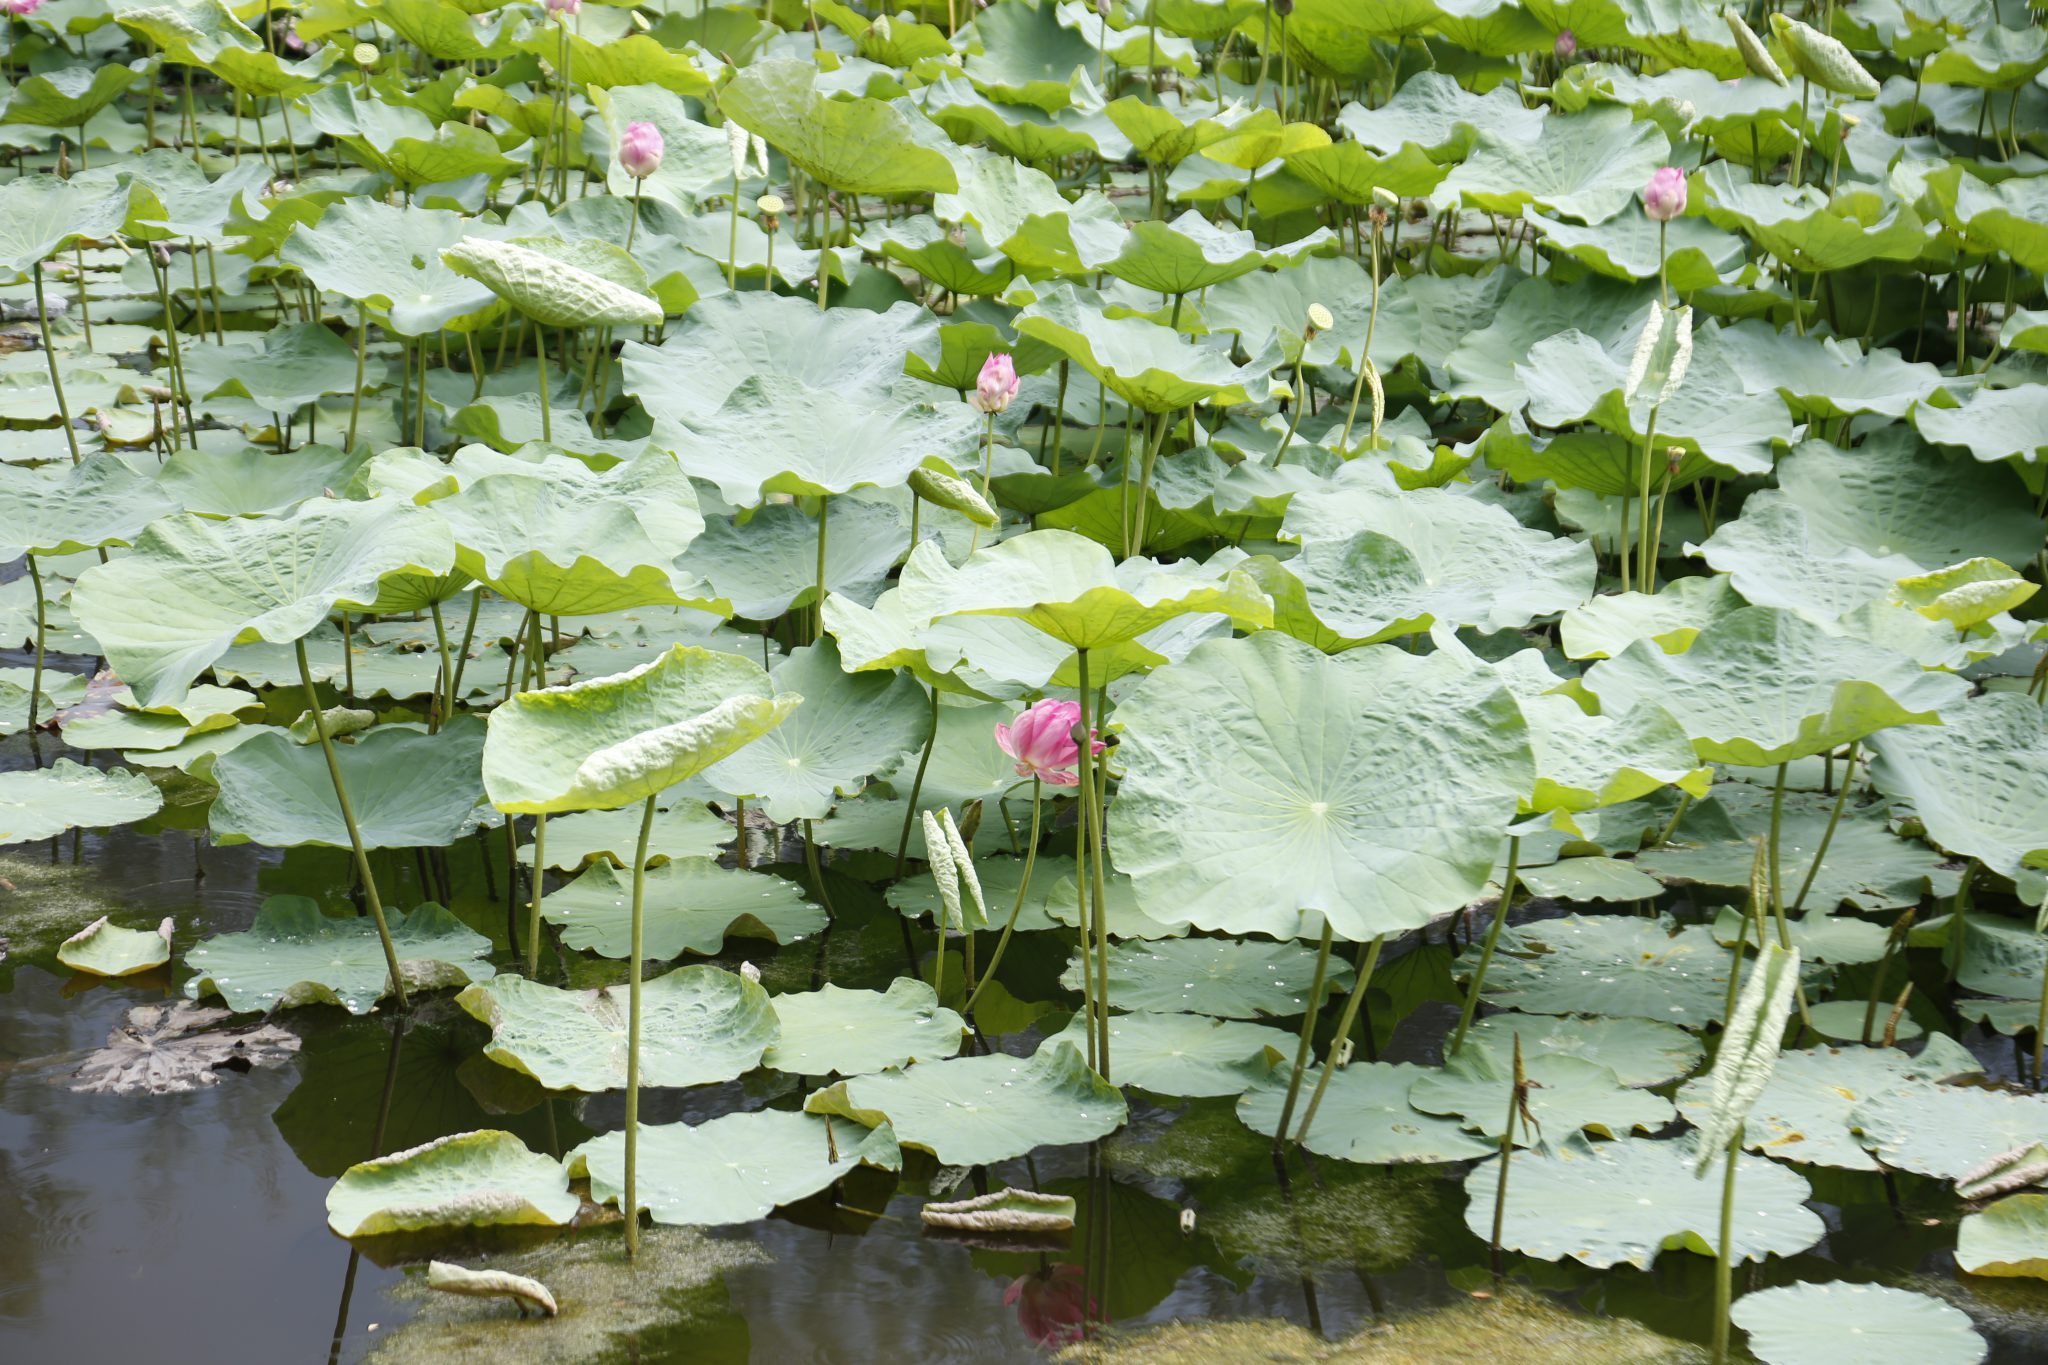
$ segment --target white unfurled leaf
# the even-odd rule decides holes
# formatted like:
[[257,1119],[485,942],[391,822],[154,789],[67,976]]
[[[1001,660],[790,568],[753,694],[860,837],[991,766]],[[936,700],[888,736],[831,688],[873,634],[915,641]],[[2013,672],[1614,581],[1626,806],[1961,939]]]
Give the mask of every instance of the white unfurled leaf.
[[1800,953],[1796,947],[1788,949],[1774,944],[1764,950],[1742,987],[1735,1010],[1722,1037],[1716,1063],[1707,1081],[1712,1114],[1701,1132],[1694,1174],[1703,1176],[1738,1133],[1770,1079],[1776,1065],[1781,1040],[1799,978]]
[[956,908],[961,917],[963,930],[989,927],[989,922],[986,903],[971,851],[960,834],[950,806],[942,807],[939,813],[940,822],[948,848],[957,871],[960,902]]
[[1668,401],[1681,385],[1692,356],[1692,312],[1689,306],[1667,311],[1660,303],[1653,301],[1633,354],[1624,387],[1624,401],[1632,408],[1643,398],[1655,405]]
[[933,877],[941,898],[943,920],[939,927],[941,934],[947,933],[956,922],[963,922],[959,871],[955,861],[951,842],[946,837],[945,829],[931,811],[925,810],[921,815],[927,857]]
[[547,1317],[557,1316],[559,1309],[551,1292],[537,1280],[503,1271],[473,1271],[461,1266],[433,1260],[428,1266],[427,1281],[429,1288],[444,1292],[476,1297],[507,1297],[524,1305],[531,1304]]

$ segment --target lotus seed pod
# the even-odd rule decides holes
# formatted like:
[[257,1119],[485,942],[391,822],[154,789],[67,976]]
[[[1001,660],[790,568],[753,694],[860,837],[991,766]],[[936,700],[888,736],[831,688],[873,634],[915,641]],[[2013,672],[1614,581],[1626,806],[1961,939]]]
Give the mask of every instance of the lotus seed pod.
[[1312,332],[1326,332],[1334,329],[1334,319],[1329,310],[1320,303],[1312,303],[1307,310],[1308,325]]
[[1874,98],[1881,90],[1880,84],[1858,61],[1848,48],[1835,39],[1781,13],[1772,14],[1773,30],[1798,73],[1826,89],[1861,98]]
[[1401,201],[1399,195],[1389,188],[1383,185],[1374,185],[1372,192],[1372,196],[1375,202],[1390,210],[1398,209]]
[[1788,79],[1763,42],[1747,23],[1740,12],[1731,6],[1723,10],[1723,16],[1733,35],[1737,49],[1751,72],[1782,87],[1789,84]]
[[351,52],[352,59],[358,66],[366,69],[374,66],[379,59],[380,51],[373,43],[356,43]]

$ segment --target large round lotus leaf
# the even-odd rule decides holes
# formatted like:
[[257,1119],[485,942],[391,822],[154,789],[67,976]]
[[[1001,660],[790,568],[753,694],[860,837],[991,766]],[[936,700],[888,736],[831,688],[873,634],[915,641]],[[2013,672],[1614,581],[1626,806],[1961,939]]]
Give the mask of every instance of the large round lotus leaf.
[[[1664,1141],[1630,1138],[1592,1144],[1575,1139],[1514,1154],[1502,1239],[1503,1247],[1545,1260],[1573,1259],[1598,1270],[1625,1263],[1646,1270],[1664,1250],[1688,1250],[1712,1257],[1720,1244],[1721,1180],[1695,1178],[1696,1155],[1691,1140]],[[1731,1248],[1736,1263],[1794,1254],[1817,1243],[1827,1231],[1820,1217],[1804,1206],[1811,1188],[1800,1175],[1760,1157],[1739,1157]],[[1496,1160],[1476,1165],[1466,1176],[1466,1225],[1483,1239],[1491,1236],[1499,1175]]]
[[1393,98],[1375,109],[1349,102],[1338,114],[1337,123],[1356,143],[1390,152],[1406,145],[1414,145],[1442,164],[1462,160],[1484,132],[1506,140],[1533,141],[1542,134],[1547,116],[1543,108],[1530,109],[1507,88],[1495,87],[1482,96],[1471,93],[1452,75],[1431,70],[1418,72],[1403,82]]
[[719,110],[749,132],[762,137],[808,175],[836,189],[852,193],[889,195],[953,191],[958,183],[943,134],[908,105],[867,98],[838,99],[817,89],[819,71],[811,61],[774,57],[747,64],[718,94]]
[[1662,892],[1662,884],[1637,868],[1634,863],[1601,856],[1573,856],[1542,867],[1522,867],[1518,874],[1522,883],[1533,895],[1564,902],[1634,902],[1654,899]]
[[2048,389],[2036,383],[2015,388],[1975,390],[1959,408],[1939,408],[1920,403],[1910,417],[1922,436],[1937,444],[1967,448],[1975,458],[1988,463],[2014,459],[2033,464],[2048,441]]
[[[642,1125],[638,1134],[637,1198],[658,1224],[717,1226],[752,1222],[825,1189],[863,1165],[890,1171],[900,1169],[901,1153],[887,1124],[871,1130],[794,1110],[765,1110],[728,1114],[701,1124]],[[571,1177],[589,1177],[594,1201],[619,1204],[624,1198],[624,1133],[620,1130],[591,1139],[570,1152],[563,1163]]]
[[[328,394],[353,392],[358,355],[354,347],[320,324],[306,323],[277,327],[265,334],[260,344],[213,345],[186,341],[181,357],[187,386],[196,399],[243,398],[268,411],[289,413]],[[381,386],[387,370],[381,356],[365,366],[365,387]],[[198,406],[202,412],[216,408],[203,400]]]
[[105,239],[120,229],[128,217],[132,191],[128,183],[92,186],[73,185],[53,174],[17,175],[0,188],[0,266],[13,274],[26,274],[75,238]]
[[1270,630],[1245,639],[1208,642],[1139,685],[1120,706],[1126,776],[1111,814],[1113,858],[1136,882],[1141,904],[1160,918],[1185,918],[1204,928],[1291,938],[1302,931],[1303,911],[1321,911],[1341,938],[1359,940],[1418,927],[1480,895],[1518,800],[1535,782],[1527,729],[1511,697],[1484,665],[1446,653],[1418,656],[1390,646],[1368,647],[1334,659]]
[[[642,812],[637,806],[613,810],[582,812],[550,818],[543,855],[550,869],[573,872],[596,860],[628,868],[637,848]],[[648,866],[693,857],[710,858],[734,838],[733,825],[712,813],[697,799],[678,796],[667,806],[658,796],[656,816],[650,830]],[[534,857],[532,844],[521,844],[521,860],[530,866]]]
[[1187,295],[1267,266],[1288,266],[1331,239],[1326,228],[1289,244],[1283,251],[1263,251],[1250,233],[1217,226],[1192,208],[1170,222],[1144,221],[1135,224],[1116,256],[1092,263],[1104,272],[1143,288],[1172,296]]
[[1649,640],[1670,654],[1686,651],[1702,629],[1745,605],[1726,576],[1711,575],[1679,579],[1654,594],[1633,593],[1599,596],[1565,613],[1558,628],[1563,653],[1574,659],[1598,659],[1616,656],[1637,640]]
[[102,546],[130,544],[152,520],[178,510],[178,502],[161,488],[153,474],[142,474],[111,454],[100,454],[82,464],[35,468],[0,464],[0,560],[6,562],[27,551],[46,556],[70,554]]
[[563,328],[603,326],[658,325],[663,319],[663,308],[653,299],[604,276],[525,245],[466,236],[453,246],[441,249],[438,256],[453,272],[479,281],[539,325]]
[[1880,789],[1910,802],[1932,841],[1953,852],[1978,859],[2007,877],[2048,850],[2048,733],[2039,704],[2013,692],[1990,692],[1945,708],[1942,726],[1895,730],[1872,739],[1871,779]]
[[750,660],[718,651],[678,645],[654,661],[624,674],[539,692],[520,693],[493,712],[482,765],[485,788],[494,806],[513,814],[615,808],[650,797],[699,772],[776,726],[795,709],[800,697],[771,694],[766,673]]
[[[479,768],[486,734],[482,723],[465,715],[434,736],[406,727],[377,727],[335,749],[363,845],[372,848],[446,847],[474,830],[487,814]],[[283,733],[262,734],[219,757],[212,774],[221,791],[209,812],[209,825],[218,844],[253,842],[279,848],[313,844],[344,848],[352,845],[324,755],[318,745],[295,743]]]
[[1671,288],[1683,294],[1713,287],[1745,257],[1741,238],[1695,217],[1681,217],[1666,224],[1652,221],[1648,217],[1625,213],[1589,227],[1547,217],[1531,206],[1523,208],[1522,217],[1542,230],[1542,244],[1606,277],[1639,281],[1659,276],[1660,235],[1663,241],[1665,273]]
[[175,452],[164,462],[156,480],[164,492],[189,511],[222,517],[280,514],[330,488],[349,487],[367,460],[367,446],[352,454],[326,444],[308,444],[285,454],[252,446],[239,449],[188,448]]
[[[1525,1052],[1525,1077],[1535,1083],[1527,1099],[1543,1141],[1556,1142],[1572,1131],[1584,1130],[1602,1137],[1626,1137],[1631,1131],[1654,1132],[1677,1117],[1672,1104],[1651,1091],[1623,1086],[1609,1068],[1581,1057]],[[1471,1050],[1457,1056],[1445,1068],[1418,1079],[1410,1094],[1410,1105],[1425,1113],[1462,1117],[1465,1127],[1498,1142],[1508,1122],[1506,1099],[1514,1083],[1513,1063],[1488,1050]],[[1518,1127],[1518,1144],[1528,1145],[1537,1140]]]
[[[712,596],[731,603],[734,615],[754,621],[771,621],[792,607],[816,600],[818,522],[793,505],[770,503],[745,518],[713,516],[676,562],[677,568],[704,579]],[[837,499],[828,510],[825,580],[830,597],[851,596],[864,606],[873,605],[910,542],[906,517],[889,504]]]
[[1201,402],[1229,406],[1249,401],[1254,392],[1263,393],[1264,367],[1256,363],[1239,368],[1224,347],[1190,342],[1177,331],[1139,317],[1106,315],[1096,297],[1062,281],[1047,288],[1013,323],[1018,334],[1051,346],[1129,403],[1149,413],[1168,413]]
[[[1113,1006],[1129,1010],[1196,1013],[1220,1018],[1293,1017],[1307,1010],[1317,951],[1295,941],[1271,942],[1208,938],[1190,938],[1162,942],[1120,944],[1110,950],[1108,997]],[[1332,961],[1326,973],[1326,990],[1344,990],[1353,974],[1347,963]],[[1068,990],[1080,990],[1079,964],[1070,963],[1061,980]]]
[[288,517],[221,521],[186,515],[161,518],[141,534],[132,553],[86,570],[72,592],[72,607],[81,627],[97,639],[114,669],[145,706],[175,699],[233,644],[261,640],[288,645],[322,622],[335,607],[359,607],[377,600],[381,580],[394,574],[446,574],[454,565],[454,545],[445,524],[429,511],[388,499],[365,503],[314,498]]
[[704,771],[704,781],[713,788],[755,801],[778,824],[826,817],[838,796],[856,794],[870,774],[890,765],[908,750],[921,749],[932,725],[925,689],[909,673],[844,672],[836,644],[828,638],[790,653],[769,675],[772,688],[804,699],[787,720],[765,735]]
[[0,772],[0,845],[48,838],[75,827],[99,828],[143,819],[156,812],[163,803],[161,794],[146,776],[122,768],[98,769],[58,757],[49,768]]
[[2048,1194],[2020,1193],[2001,1198],[1980,1211],[1968,1214],[1960,1222],[1955,1254],[1958,1267],[1968,1274],[1996,1277],[2048,1279]]
[[[627,1074],[628,998],[622,986],[580,991],[555,988],[522,977],[505,976],[463,990],[456,1002],[493,1030],[483,1055],[532,1077],[547,1089],[593,1092],[624,1088]],[[641,1085],[690,1086],[730,1080],[755,1067],[775,1035],[775,1019],[764,988],[744,976],[702,965],[679,968],[646,982],[642,988]]]
[[694,602],[701,595],[697,584],[674,569],[675,554],[704,528],[690,481],[670,457],[652,452],[627,465],[597,474],[577,460],[554,456],[529,471],[487,474],[432,505],[451,529],[458,546],[456,562],[465,571],[521,605],[548,615],[591,615],[638,606]]
[[1767,1365],[1975,1365],[1986,1358],[1989,1348],[1964,1311],[1935,1297],[1879,1284],[1832,1282],[1783,1285],[1745,1294],[1730,1309],[1731,1320],[1748,1335],[1748,1350]]
[[1729,161],[1718,161],[1701,175],[1705,217],[1717,226],[1743,233],[1755,246],[1805,271],[1839,270],[1871,260],[1908,260],[1920,254],[1931,232],[1911,206],[1878,186],[1843,186],[1833,197],[1818,187],[1752,182],[1748,172]]
[[[1668,921],[1633,918],[1568,917],[1509,928],[1499,941],[1499,952],[1487,974],[1484,996],[1490,1002],[1537,1014],[1592,1014],[1653,1019],[1699,1029],[1723,1017],[1731,955],[1704,926],[1688,926],[1672,933]],[[1470,949],[1459,958],[1461,968],[1477,960],[1477,949]]]
[[512,1133],[490,1130],[453,1135],[350,1167],[327,1194],[328,1226],[344,1237],[524,1224],[556,1227],[571,1221],[581,1202],[568,1188],[568,1175],[558,1160],[532,1152]]
[[[389,968],[373,921],[363,916],[328,916],[310,899],[299,895],[268,897],[247,931],[218,935],[190,949],[185,958],[196,974],[184,986],[186,997],[197,1000],[210,991],[238,1013],[322,1003],[340,1004],[352,1014],[368,1014],[390,989]],[[409,993],[460,985],[491,978],[490,941],[438,905],[428,904],[390,916],[391,937]]]
[[[1133,1085],[1156,1094],[1181,1097],[1237,1096],[1261,1080],[1282,1057],[1290,1056],[1295,1036],[1269,1026],[1189,1014],[1141,1012],[1116,1016],[1110,1020],[1111,1051],[1119,1084]],[[1078,1013],[1059,1036],[1077,1048],[1085,1046],[1087,1021]]]
[[1070,202],[1049,175],[1008,157],[985,151],[962,149],[954,153],[956,164],[962,164],[959,193],[934,196],[933,212],[940,220],[971,223],[1021,270],[1037,274],[1080,274],[1088,270],[1085,261],[1114,253],[1128,227],[1108,197],[1091,191]]
[[1539,1056],[1572,1057],[1594,1062],[1611,1071],[1623,1086],[1655,1087],[1689,1074],[1702,1062],[1703,1046],[1693,1035],[1674,1025],[1644,1018],[1546,1017],[1508,1012],[1478,1020],[1467,1034],[1465,1048],[1511,1064],[1514,1042],[1519,1036],[1525,1060]]
[[1107,548],[1083,536],[1062,530],[1044,530],[1011,537],[953,568],[935,543],[921,542],[902,571],[899,590],[907,613],[926,620],[957,614],[1015,616],[1074,649],[1091,649],[1128,641],[1180,615],[1196,612],[1223,613],[1247,628],[1271,623],[1270,604],[1246,573],[1234,568],[1207,569],[1191,560],[1168,566],[1136,557],[1117,565]]
[[801,1076],[856,1075],[898,1069],[915,1062],[942,1060],[958,1054],[966,1025],[960,1014],[939,1005],[931,986],[920,980],[900,976],[883,992],[845,988],[828,983],[815,991],[781,994],[772,1000],[780,1032],[762,1060],[767,1067]]
[[1483,132],[1470,157],[1450,173],[1437,192],[1444,197],[1461,196],[1468,207],[1518,217],[1526,204],[1587,223],[1598,224],[1630,208],[1638,191],[1669,154],[1669,143],[1652,121],[1636,121],[1628,110],[1599,105],[1575,116],[1550,116],[1531,140]]
[[[720,952],[728,936],[767,938],[781,945],[803,940],[826,926],[824,911],[807,900],[798,883],[764,873],[724,868],[708,857],[682,857],[649,870],[643,889],[643,949],[649,959],[671,959],[687,952],[710,955]],[[563,942],[573,948],[623,960],[631,953],[631,875],[600,859],[569,884],[542,898],[542,917],[561,927]],[[550,822],[548,843],[554,844],[554,823]]]
[[1941,387],[1942,373],[1930,363],[1907,363],[1896,350],[1879,348],[1866,352],[1855,342],[1829,337],[1802,337],[1792,330],[1780,332],[1763,322],[1748,322],[1725,329],[1720,333],[1723,352],[1750,393],[1775,392],[1786,399],[1800,416],[1832,419],[1866,411],[1894,419],[1903,418],[1915,402],[1928,398]]
[[1884,1166],[1951,1181],[1959,1180],[1992,1157],[2039,1142],[2048,1142],[2048,1096],[1952,1087],[1910,1087],[1878,1094],[1853,1109],[1849,1122],[1864,1144]]
[[[1366,1164],[1447,1163],[1468,1160],[1498,1150],[1498,1146],[1467,1133],[1456,1120],[1422,1113],[1410,1106],[1410,1094],[1416,1084],[1431,1074],[1432,1069],[1405,1063],[1356,1062],[1339,1070],[1327,1085],[1304,1145],[1320,1155]],[[1237,1115],[1251,1130],[1271,1136],[1277,1131],[1291,1074],[1291,1066],[1276,1066],[1238,1101]],[[1300,1097],[1289,1125],[1298,1134],[1308,1100],[1320,1078],[1320,1067],[1303,1075]]]
[[1902,655],[1856,639],[1832,635],[1790,612],[1754,606],[1731,614],[1703,630],[1686,653],[1670,656],[1652,642],[1642,640],[1588,670],[1583,683],[1612,714],[1644,701],[1665,706],[1689,732],[1701,759],[1763,767],[1835,749],[1891,726],[1940,724],[1944,708],[1953,712],[1969,687],[1952,675],[1924,671]]
[[[1926,1096],[1934,1093],[1934,1082],[1982,1070],[1973,1057],[1946,1035],[1935,1035],[1916,1057],[1893,1048],[1855,1046],[1782,1052],[1768,1083],[1745,1122],[1744,1141],[1748,1148],[1785,1161],[1858,1170],[1881,1169],[1851,1131],[1851,1115],[1860,1104],[1876,1095],[1897,1092]],[[1690,1121],[1703,1124],[1711,1111],[1710,1093],[1705,1078],[1689,1081],[1678,1093],[1679,1108]]]
[[1561,827],[1570,814],[1635,800],[1673,784],[1694,796],[1705,796],[1713,779],[1711,767],[1696,766],[1690,743],[1676,720],[1661,707],[1649,702],[1613,716],[1587,714],[1573,698],[1554,694],[1566,684],[1551,671],[1539,650],[1520,651],[1494,666],[1516,699],[1528,724],[1537,773],[1534,790],[1524,800],[1525,810],[1558,813]]
[[60,944],[56,955],[59,963],[76,971],[111,977],[134,975],[166,965],[171,957],[171,920],[165,919],[161,928],[153,930],[130,929],[111,924],[106,916],[102,916]]
[[1789,609],[1815,619],[1830,619],[1891,595],[1900,579],[1918,572],[1919,564],[1899,553],[1876,556],[1860,548],[1831,546],[1814,531],[1803,508],[1771,490],[1763,490],[1744,505],[1742,517],[1722,523],[1698,549],[1710,567],[1728,575],[1732,586],[1753,605]]
[[1090,1070],[1080,1052],[1066,1042],[1049,1041],[1028,1059],[1000,1053],[917,1064],[902,1071],[849,1079],[812,1094],[805,1103],[807,1113],[845,1116],[872,1128],[889,1122],[902,1144],[927,1149],[946,1165],[990,1164],[1024,1155],[1040,1146],[1085,1143],[1113,1132],[1125,1122],[1128,1111],[1121,1092]]

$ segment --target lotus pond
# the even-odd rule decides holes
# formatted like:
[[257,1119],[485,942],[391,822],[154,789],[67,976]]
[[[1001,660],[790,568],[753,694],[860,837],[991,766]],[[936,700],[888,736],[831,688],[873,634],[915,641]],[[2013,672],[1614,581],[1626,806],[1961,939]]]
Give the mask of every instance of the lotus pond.
[[1961,1365],[2048,1358],[2048,626],[2048,28],[2019,0],[1865,0],[1717,9],[1698,0],[760,0],[4,0],[0,29],[0,1347],[9,1359],[1447,1361]]

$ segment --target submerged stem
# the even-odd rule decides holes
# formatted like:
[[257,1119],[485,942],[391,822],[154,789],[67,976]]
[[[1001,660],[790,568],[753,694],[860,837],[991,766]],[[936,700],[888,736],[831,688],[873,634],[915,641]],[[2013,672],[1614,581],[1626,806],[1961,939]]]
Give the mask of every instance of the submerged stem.
[[1331,1078],[1340,1063],[1340,1054],[1360,1011],[1368,987],[1377,965],[1384,942],[1384,935],[1374,937],[1362,950],[1361,960],[1356,970],[1354,988],[1348,997],[1329,1047],[1324,1067],[1294,1138],[1296,1145],[1304,1145]]
[[1317,960],[1287,1093],[1274,1137],[1273,1149],[1276,1155],[1283,1151],[1304,1074],[1312,1048],[1314,1028],[1321,1002],[1333,940],[1333,929],[1326,914],[1320,937]]

